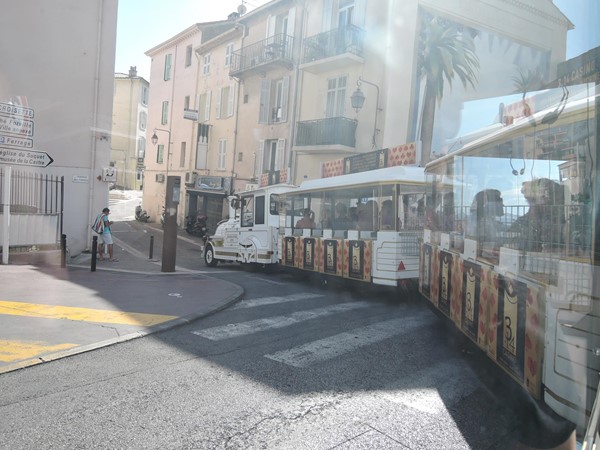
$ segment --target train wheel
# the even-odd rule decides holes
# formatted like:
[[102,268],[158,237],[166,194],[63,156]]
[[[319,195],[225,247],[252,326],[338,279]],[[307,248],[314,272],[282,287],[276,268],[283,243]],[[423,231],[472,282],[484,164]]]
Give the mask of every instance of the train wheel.
[[213,245],[207,245],[205,248],[204,252],[204,256],[205,264],[209,267],[216,267],[218,263],[218,261],[214,256],[214,250],[212,246]]

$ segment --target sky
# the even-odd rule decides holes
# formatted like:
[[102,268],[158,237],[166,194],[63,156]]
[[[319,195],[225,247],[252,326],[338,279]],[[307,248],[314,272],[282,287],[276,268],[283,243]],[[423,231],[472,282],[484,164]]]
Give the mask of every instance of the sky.
[[[229,14],[236,11],[243,2],[248,12],[268,2],[270,0],[143,0],[119,0],[115,72],[120,73],[128,73],[130,66],[137,66],[138,75],[150,82],[150,59],[144,53],[196,23],[225,20]],[[576,27],[567,33],[567,59],[575,57],[592,48],[600,46],[600,27],[596,26],[596,19],[600,17],[600,0],[554,0],[554,4],[568,17]],[[462,125],[459,135],[490,125],[491,118],[488,112],[497,106],[498,99],[489,99],[493,103],[493,107],[483,101],[478,105],[471,105],[475,110],[469,112],[469,118],[463,118]]]
[[[248,12],[264,4],[269,0],[144,0],[119,0],[115,72],[128,73],[130,66],[137,66],[138,74],[150,82],[150,58],[143,53],[196,23],[225,20],[230,13],[234,12],[243,1]],[[595,26],[595,18],[600,17],[600,0],[554,0],[555,5],[575,24],[575,29],[568,32],[567,49],[567,58],[571,58],[590,48],[600,45],[600,27]]]
[[[159,44],[167,40],[196,23],[226,20],[229,14],[236,11],[242,0],[119,0],[117,31],[117,38],[115,68],[115,73],[128,73],[130,66],[137,66],[138,75],[150,82],[150,59],[144,53]],[[268,0],[244,0],[248,12],[266,3]]]

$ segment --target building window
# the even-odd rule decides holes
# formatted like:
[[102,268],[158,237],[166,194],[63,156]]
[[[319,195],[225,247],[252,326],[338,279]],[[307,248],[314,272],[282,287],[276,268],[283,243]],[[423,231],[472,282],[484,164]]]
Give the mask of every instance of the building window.
[[198,103],[197,107],[199,116],[198,119],[199,122],[205,122],[210,120],[211,95],[211,91],[207,91],[198,97]]
[[190,109],[190,97],[189,95],[184,97],[184,109]]
[[192,58],[192,45],[188,45],[186,48],[186,54],[185,63],[185,67],[187,67],[191,66]]
[[244,161],[243,160],[243,152],[239,152],[238,155],[237,161],[240,162]]
[[354,0],[341,0],[339,5],[338,16],[338,27],[340,28],[344,27],[353,23],[354,7]]
[[264,141],[264,147],[262,158],[261,169],[262,173],[278,171],[282,169],[285,149],[285,139],[276,139]]
[[145,137],[139,137],[138,140],[137,157],[139,161],[139,162],[143,162],[140,160],[143,160],[145,156],[146,145],[146,141]]
[[335,117],[342,117],[344,113],[344,107],[346,96],[346,90],[347,76],[344,75],[337,78],[328,79],[326,114],[326,118]]
[[203,62],[203,66],[202,71],[203,75],[209,75],[210,73],[210,67],[211,55],[209,54],[205,55],[204,54]]
[[233,43],[229,43],[226,48],[225,55],[225,67],[229,67],[231,64],[233,51],[234,45]]
[[261,80],[261,94],[259,116],[259,123],[273,123],[286,122],[287,118],[289,83],[289,75],[283,78],[276,80]]
[[141,101],[142,105],[146,106],[148,105],[149,95],[149,90],[148,86],[142,85],[141,88]]
[[181,142],[180,161],[180,167],[185,167],[186,155],[186,142],[184,141],[185,142]]
[[144,111],[140,111],[139,116],[139,129],[143,131],[146,130],[147,124],[147,113]]
[[226,147],[227,141],[228,140],[222,139],[219,142],[218,164],[217,169],[220,170],[225,170]]
[[168,122],[168,118],[169,102],[167,101],[163,101],[162,104],[162,110],[161,123],[162,125],[166,125]]
[[227,86],[219,89],[219,101],[217,105],[217,118],[225,118],[233,116],[234,102],[234,91],[233,86]]
[[172,54],[169,54],[165,55],[164,76],[164,80],[166,81],[171,79],[172,58]]
[[156,162],[160,164],[164,163],[163,162],[164,154],[164,146],[163,144],[159,144],[157,147],[157,158]]

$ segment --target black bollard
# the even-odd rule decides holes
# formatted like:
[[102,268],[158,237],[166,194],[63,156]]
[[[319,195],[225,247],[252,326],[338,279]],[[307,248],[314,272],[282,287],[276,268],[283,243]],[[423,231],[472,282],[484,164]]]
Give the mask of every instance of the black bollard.
[[149,260],[153,258],[153,253],[154,237],[152,234],[150,237]]
[[98,238],[97,236],[93,236],[92,241],[92,245],[91,266],[91,271],[94,272],[96,271],[96,262],[97,254]]
[[66,268],[66,235],[62,233],[61,238],[61,268]]

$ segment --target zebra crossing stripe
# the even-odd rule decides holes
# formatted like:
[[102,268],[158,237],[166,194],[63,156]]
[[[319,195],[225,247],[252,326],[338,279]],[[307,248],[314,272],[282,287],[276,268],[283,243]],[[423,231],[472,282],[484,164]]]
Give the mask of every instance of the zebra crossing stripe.
[[245,300],[228,309],[229,310],[241,309],[254,307],[273,304],[290,302],[308,299],[323,297],[323,294],[303,293],[294,294],[285,296],[274,296],[255,299]]
[[278,329],[293,325],[303,321],[310,320],[344,312],[374,306],[369,302],[351,302],[324,307],[300,312],[296,312],[287,316],[277,316],[234,324],[230,324],[201,330],[193,331],[193,334],[212,340],[216,341],[248,335],[271,329]]
[[346,332],[298,346],[288,350],[278,352],[264,356],[269,359],[299,368],[307,367],[315,363],[328,360],[367,345],[379,342],[399,334],[406,334],[411,333],[430,322],[432,318],[422,315],[422,317],[418,316],[411,320],[406,317],[382,322],[356,329],[350,332]]

